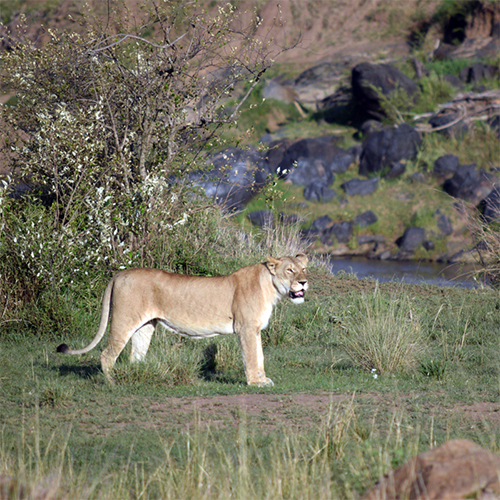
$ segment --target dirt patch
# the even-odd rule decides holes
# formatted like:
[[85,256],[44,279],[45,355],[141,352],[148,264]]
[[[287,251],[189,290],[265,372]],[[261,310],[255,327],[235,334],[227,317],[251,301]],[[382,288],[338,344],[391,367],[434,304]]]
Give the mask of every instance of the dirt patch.
[[194,425],[213,428],[238,427],[244,418],[249,423],[258,423],[260,428],[264,431],[270,431],[280,427],[307,428],[320,423],[329,413],[334,408],[350,399],[349,395],[335,395],[326,393],[315,395],[306,394],[284,395],[254,394],[230,395],[195,398],[191,397],[177,398],[169,398],[168,401],[151,403],[148,408],[152,424],[161,426],[161,421],[177,422],[181,427],[188,428]]
[[463,415],[464,420],[475,422],[487,422],[496,426],[500,424],[500,403],[484,402],[479,402],[469,405],[455,405],[450,411],[456,415]]

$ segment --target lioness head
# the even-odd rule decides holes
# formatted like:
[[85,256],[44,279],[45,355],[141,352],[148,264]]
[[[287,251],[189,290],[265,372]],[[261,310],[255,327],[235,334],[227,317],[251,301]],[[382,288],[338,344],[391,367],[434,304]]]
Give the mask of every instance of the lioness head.
[[305,291],[308,289],[308,283],[306,275],[306,265],[309,259],[303,254],[299,254],[294,257],[285,257],[277,259],[270,257],[267,258],[266,265],[272,276],[274,286],[282,296],[288,295],[293,303],[298,304],[304,302]]

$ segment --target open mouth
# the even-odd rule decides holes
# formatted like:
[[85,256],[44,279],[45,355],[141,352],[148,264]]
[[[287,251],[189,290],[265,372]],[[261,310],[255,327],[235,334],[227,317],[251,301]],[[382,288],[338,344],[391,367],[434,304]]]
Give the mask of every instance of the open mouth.
[[289,292],[289,296],[291,299],[302,298],[304,297],[304,290],[299,290],[301,291],[295,291],[297,292],[291,291]]

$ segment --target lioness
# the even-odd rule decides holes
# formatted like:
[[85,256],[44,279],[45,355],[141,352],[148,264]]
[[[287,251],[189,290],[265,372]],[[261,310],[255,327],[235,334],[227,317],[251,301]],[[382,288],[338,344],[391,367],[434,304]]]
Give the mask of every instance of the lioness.
[[94,348],[104,336],[111,308],[112,314],[108,343],[101,355],[102,369],[108,380],[112,382],[111,370],[116,360],[128,341],[132,338],[130,361],[143,360],[148,350],[153,333],[158,322],[171,331],[193,338],[204,338],[222,334],[238,334],[248,384],[261,386],[274,385],[271,379],[266,377],[260,331],[267,326],[274,306],[285,294],[296,304],[303,302],[308,285],[306,274],[307,257],[301,253],[293,257],[274,258],[268,257],[266,262],[241,268],[231,275],[218,277],[205,277],[181,275],[154,269],[133,269],[122,271],[115,275],[108,285],[104,294],[101,319],[98,332],[92,342],[84,349],[72,350],[64,343],[59,346],[56,352],[70,354],[83,354]]

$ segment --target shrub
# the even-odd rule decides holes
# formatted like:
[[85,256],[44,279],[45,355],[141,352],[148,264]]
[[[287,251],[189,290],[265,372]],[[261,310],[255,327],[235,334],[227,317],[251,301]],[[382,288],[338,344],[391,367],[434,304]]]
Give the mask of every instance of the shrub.
[[[85,28],[83,34],[49,31],[50,41],[40,49],[27,41],[9,40],[14,49],[1,55],[3,86],[16,93],[15,106],[0,106],[0,120],[5,136],[2,147],[8,167],[16,176],[0,188],[0,306],[31,301],[47,288],[72,290],[94,283],[97,289],[118,269],[133,266],[161,266],[185,272],[206,272],[207,267],[196,268],[200,253],[214,242],[218,210],[189,188],[188,172],[204,165],[203,151],[217,146],[217,133],[224,125],[234,121],[242,105],[271,63],[270,46],[255,36],[258,15],[244,22],[230,4],[220,7],[213,18],[195,11],[194,4],[146,2],[141,15],[131,14],[124,4],[115,4],[102,23],[90,13],[79,19]],[[226,113],[223,105],[232,96],[233,110]],[[235,92],[239,82],[247,82],[245,92]]]

